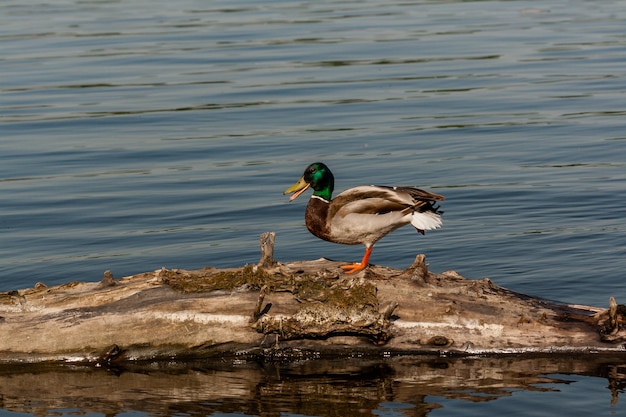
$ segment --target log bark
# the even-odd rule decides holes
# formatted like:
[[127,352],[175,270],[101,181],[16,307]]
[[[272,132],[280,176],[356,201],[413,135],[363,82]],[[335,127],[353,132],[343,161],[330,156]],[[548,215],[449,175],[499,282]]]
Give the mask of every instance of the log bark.
[[205,268],[200,270],[163,269],[118,279],[107,270],[101,283],[74,282],[52,287],[39,284],[30,289],[0,293],[0,362],[73,361],[105,364],[127,360],[181,359],[231,355],[276,358],[288,356],[387,355],[396,354],[481,355],[485,354],[625,352],[626,332],[622,329],[626,308],[612,299],[609,308],[568,305],[514,292],[498,286],[488,279],[469,280],[451,271],[437,273],[429,272],[423,255],[418,255],[413,265],[404,270],[373,266],[354,276],[344,274],[339,267],[342,263],[326,259],[281,263],[273,259],[273,233],[261,239],[262,255],[260,264],[228,269]]

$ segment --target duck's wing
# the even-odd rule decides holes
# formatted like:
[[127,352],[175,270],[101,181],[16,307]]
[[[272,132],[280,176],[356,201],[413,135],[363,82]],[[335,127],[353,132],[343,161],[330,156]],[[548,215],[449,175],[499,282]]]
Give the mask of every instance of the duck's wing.
[[444,201],[445,197],[441,195],[423,190],[413,187],[382,187],[385,188],[390,188],[400,194],[406,193],[415,201]]
[[358,186],[347,190],[336,196],[332,201],[329,216],[339,215],[344,216],[348,214],[379,214],[394,211],[401,211],[411,205],[412,201],[409,195],[405,195],[399,194],[389,187],[371,186]]
[[443,196],[412,187],[367,186],[358,186],[347,190],[339,194],[332,200],[330,216],[337,214],[344,215],[351,213],[368,214],[380,214],[395,211],[413,210],[423,207],[427,209],[433,206],[431,202],[444,200]]

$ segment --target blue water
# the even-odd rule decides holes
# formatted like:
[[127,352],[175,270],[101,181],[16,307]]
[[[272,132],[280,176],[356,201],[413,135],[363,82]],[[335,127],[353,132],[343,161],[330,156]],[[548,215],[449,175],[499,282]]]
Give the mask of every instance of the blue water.
[[[306,197],[289,204],[282,194],[313,160],[326,162],[335,174],[337,191],[359,184],[415,185],[445,195],[444,228],[420,237],[409,227],[379,241],[370,262],[401,268],[409,265],[417,253],[425,253],[432,271],[454,270],[469,278],[488,277],[506,288],[568,302],[604,306],[611,296],[624,303],[626,155],[626,9],[621,1],[445,1],[225,1],[41,2],[24,0],[0,3],[0,132],[0,291],[30,287],[40,281],[50,285],[74,280],[97,281],[108,268],[117,277],[165,267],[239,266],[259,260],[258,234],[269,230],[277,232],[275,257],[282,261],[326,257],[352,261],[360,259],[363,248],[324,243],[308,233],[302,224]],[[497,400],[486,413],[510,413],[509,403]],[[445,403],[433,416],[453,411],[456,403]],[[537,401],[560,401],[558,392]],[[402,415],[405,411],[380,411],[380,415]],[[597,383],[584,379],[571,386]]]

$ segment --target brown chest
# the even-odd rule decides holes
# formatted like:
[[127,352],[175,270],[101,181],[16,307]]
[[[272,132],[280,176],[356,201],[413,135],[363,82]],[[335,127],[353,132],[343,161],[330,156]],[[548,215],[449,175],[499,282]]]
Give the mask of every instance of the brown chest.
[[311,233],[320,238],[326,240],[330,240],[330,232],[327,219],[328,217],[329,202],[316,196],[312,196],[308,203],[305,214],[305,221],[307,228]]

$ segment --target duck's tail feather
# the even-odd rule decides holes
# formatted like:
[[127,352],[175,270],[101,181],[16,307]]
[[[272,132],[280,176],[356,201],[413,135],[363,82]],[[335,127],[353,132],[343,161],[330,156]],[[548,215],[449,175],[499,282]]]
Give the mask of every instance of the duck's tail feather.
[[420,207],[419,211],[415,210],[412,214],[411,223],[419,233],[424,234],[426,230],[432,230],[441,227],[443,223],[441,216],[440,215],[444,213],[439,210],[439,206],[435,205],[433,202],[425,206]]

